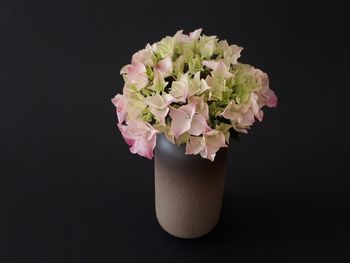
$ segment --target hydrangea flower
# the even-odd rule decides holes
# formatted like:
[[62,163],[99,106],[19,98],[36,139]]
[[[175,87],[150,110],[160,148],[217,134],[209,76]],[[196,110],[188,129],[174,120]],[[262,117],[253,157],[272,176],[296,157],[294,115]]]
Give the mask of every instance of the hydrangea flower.
[[168,140],[177,144],[186,144],[186,154],[199,154],[204,158],[214,161],[216,153],[220,148],[228,146],[231,134],[237,139],[238,133],[247,133],[257,118],[261,122],[264,116],[262,107],[277,107],[277,98],[275,94],[269,87],[269,81],[266,73],[250,65],[238,62],[243,48],[236,45],[229,45],[226,40],[220,40],[215,36],[207,36],[202,33],[202,28],[185,35],[182,30],[177,32],[173,37],[167,36],[160,41],[151,45],[147,44],[145,48],[134,54],[130,64],[123,67],[120,72],[125,82],[122,94],[118,94],[111,100],[116,108],[119,129],[131,151],[152,160],[157,135],[163,133]]

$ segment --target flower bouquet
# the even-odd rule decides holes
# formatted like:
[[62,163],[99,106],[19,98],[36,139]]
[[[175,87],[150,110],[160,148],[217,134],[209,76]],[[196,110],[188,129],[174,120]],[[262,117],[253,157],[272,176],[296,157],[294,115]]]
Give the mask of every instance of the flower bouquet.
[[[157,142],[161,138],[176,148],[183,148],[183,155],[200,155],[206,163],[202,162],[201,166],[208,166],[207,159],[214,163],[215,157],[220,148],[226,148],[230,141],[230,137],[237,138],[239,133],[246,133],[257,119],[262,122],[263,116],[263,107],[277,107],[277,97],[269,87],[269,81],[266,73],[250,65],[237,62],[241,55],[242,47],[235,45],[229,45],[226,40],[220,40],[215,36],[200,35],[202,30],[198,29],[188,35],[179,30],[173,37],[168,36],[153,45],[148,44],[143,50],[139,51],[132,56],[131,64],[125,66],[120,70],[125,82],[122,94],[118,94],[111,100],[116,107],[118,122],[118,127],[131,152],[152,159]],[[192,237],[199,234],[191,235],[176,234],[177,236]],[[167,167],[162,173],[170,173]],[[190,174],[196,173],[194,169]]]

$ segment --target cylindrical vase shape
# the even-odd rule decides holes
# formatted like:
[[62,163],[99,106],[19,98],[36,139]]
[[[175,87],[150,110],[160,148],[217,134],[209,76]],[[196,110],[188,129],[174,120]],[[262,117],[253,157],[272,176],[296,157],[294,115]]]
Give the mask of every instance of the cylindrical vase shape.
[[154,165],[155,173],[155,201],[156,215],[159,223],[165,231],[174,236],[181,238],[195,238],[200,237],[210,232],[216,225],[220,217],[223,195],[226,170],[227,148],[221,148],[217,153],[213,162],[198,155],[185,155],[185,145],[178,146],[171,143],[161,134],[157,139],[157,145],[155,149],[155,161]]

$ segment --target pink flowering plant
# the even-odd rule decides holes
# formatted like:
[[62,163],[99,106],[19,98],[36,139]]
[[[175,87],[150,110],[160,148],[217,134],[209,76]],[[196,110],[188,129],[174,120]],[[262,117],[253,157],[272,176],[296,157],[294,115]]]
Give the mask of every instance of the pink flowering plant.
[[171,142],[178,145],[185,144],[186,148],[185,154],[199,154],[204,158],[213,161],[218,150],[222,147],[228,147],[230,136],[237,138],[238,133],[246,133],[257,119],[262,122],[263,116],[262,106],[277,107],[277,97],[269,87],[269,81],[266,73],[250,65],[238,62],[242,48],[236,45],[229,45],[226,40],[218,40],[216,36],[201,35],[202,30],[198,29],[188,35],[179,30],[172,38],[168,36],[153,45],[148,44],[143,50],[139,51],[132,56],[131,64],[125,66],[120,70],[125,82],[122,94],[118,94],[111,100],[116,108],[119,129],[126,142],[130,147],[131,152],[152,159],[157,135],[162,134]]

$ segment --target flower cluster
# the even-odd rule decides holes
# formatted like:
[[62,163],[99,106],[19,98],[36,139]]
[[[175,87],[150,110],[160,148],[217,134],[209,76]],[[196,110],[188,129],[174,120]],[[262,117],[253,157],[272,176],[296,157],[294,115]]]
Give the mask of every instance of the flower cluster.
[[216,36],[201,35],[202,30],[198,29],[188,35],[179,30],[172,38],[168,36],[153,45],[148,44],[145,48],[132,56],[131,64],[124,66],[121,70],[125,83],[122,94],[118,94],[111,100],[116,107],[118,126],[125,140],[129,144],[131,152],[152,159],[156,141],[156,136],[162,132],[168,140],[175,144],[186,144],[186,154],[199,154],[204,158],[214,160],[216,152],[222,147],[226,147],[229,142],[230,135],[240,132],[246,133],[257,118],[261,122],[263,118],[262,106],[277,107],[277,98],[269,86],[267,74],[252,66],[238,62],[242,48],[236,45],[229,45],[226,40],[218,40]]

